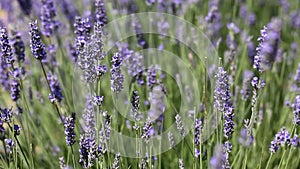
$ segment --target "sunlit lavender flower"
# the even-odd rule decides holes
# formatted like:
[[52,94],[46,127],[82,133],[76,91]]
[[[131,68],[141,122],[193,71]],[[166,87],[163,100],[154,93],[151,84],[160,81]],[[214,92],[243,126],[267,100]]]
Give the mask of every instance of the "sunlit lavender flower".
[[119,153],[115,155],[114,161],[112,165],[112,169],[119,169],[120,167],[120,153]]
[[0,106],[0,114],[1,112],[0,117],[1,115],[0,120],[3,122],[7,122],[7,123],[11,122],[13,114],[12,109],[12,108],[7,109],[9,108],[1,108]]
[[9,42],[8,34],[6,28],[0,28],[1,29],[0,32],[0,40],[1,52],[1,56],[5,61],[8,66],[13,67],[13,64],[15,60],[14,59],[11,46]]
[[170,148],[173,148],[175,145],[174,136],[172,132],[170,130],[168,133],[168,139],[170,146]]
[[76,44],[76,48],[77,52],[78,52],[82,51],[85,45],[88,41],[90,38],[91,28],[91,24],[89,18],[83,18],[79,16],[78,15],[75,19],[74,27],[75,29],[74,34],[75,32],[76,38],[75,42]]
[[14,53],[18,62],[24,62],[25,58],[25,46],[23,40],[21,38],[21,34],[18,32],[13,31],[12,33],[13,37],[12,37],[11,41],[13,48]]
[[62,101],[63,97],[62,91],[60,85],[60,84],[56,76],[51,73],[48,73],[47,76],[47,80],[49,83],[49,85],[51,90],[51,94],[49,94],[49,98],[51,102],[51,103],[60,102]]
[[263,71],[261,65],[261,51],[263,47],[263,43],[265,40],[267,36],[267,31],[268,29],[265,25],[264,27],[261,31],[260,29],[260,37],[257,39],[259,43],[256,49],[257,54],[254,57],[254,61],[253,61],[254,63],[253,68],[257,69],[260,73],[261,72]]
[[150,137],[152,134],[153,136],[153,131],[154,129],[152,125],[152,122],[148,120],[147,120],[144,125],[143,128],[142,136],[141,136],[145,143],[149,143]]
[[267,27],[269,29],[266,31],[262,31],[261,36],[258,40],[259,41],[259,45],[257,48],[257,54],[254,59],[254,68],[258,69],[260,72],[271,69],[272,66],[275,59],[277,55],[278,48],[280,41],[280,35],[282,24],[281,20],[277,18],[275,18],[269,23]]
[[297,95],[294,102],[292,106],[294,110],[293,112],[294,114],[294,124],[296,125],[300,125],[300,95]]
[[203,129],[203,125],[201,119],[196,118],[194,124],[194,131],[195,129],[194,134],[194,141],[195,145],[199,146],[200,144],[202,131]]
[[72,146],[76,141],[75,139],[76,135],[74,129],[75,131],[75,126],[76,114],[74,112],[70,115],[72,116],[68,116],[64,119],[65,135],[65,139],[68,146]]
[[104,100],[104,96],[100,96],[96,95],[91,97],[91,101],[94,106],[101,106]]
[[184,165],[183,160],[181,157],[179,160],[179,169],[184,169]]
[[217,80],[216,82],[216,86],[214,92],[215,105],[218,110],[223,113],[224,121],[224,135],[226,138],[230,138],[232,135],[234,131],[234,120],[233,122],[234,116],[234,109],[231,98],[230,86],[228,80],[228,76],[225,70],[221,67],[219,67],[218,72],[216,75]]
[[30,15],[31,10],[32,8],[32,4],[31,0],[17,0],[19,4],[20,7],[25,15]]
[[10,90],[11,98],[13,101],[17,101],[20,97],[20,85],[18,81],[16,80],[12,80],[10,83]]
[[159,69],[157,65],[151,65],[148,69],[146,80],[147,80],[147,85],[151,90],[157,83],[157,79],[156,81],[157,74],[157,70]]
[[107,19],[105,5],[103,1],[104,0],[96,0],[95,3],[96,10],[95,13],[96,14],[95,18],[95,22],[98,22],[101,26],[102,28],[106,23],[107,25]]
[[243,83],[242,88],[240,92],[242,96],[243,101],[244,100],[247,100],[249,97],[251,93],[251,80],[254,75],[254,73],[253,72],[249,70],[245,70],[243,74]]
[[282,127],[278,133],[276,134],[269,147],[269,151],[272,153],[273,153],[277,152],[280,146],[290,145],[291,139],[291,137],[289,133],[286,129],[285,127]]
[[66,164],[63,156],[61,157],[59,157],[59,161],[60,169],[71,169],[71,167],[67,165]]
[[185,135],[185,128],[184,128],[182,120],[180,115],[178,113],[175,117],[175,121],[176,123],[177,129],[179,132],[181,137],[184,137]]
[[30,29],[31,40],[30,41],[31,51],[34,57],[39,60],[42,60],[46,58],[46,54],[45,46],[41,39],[41,38],[37,25],[37,20],[30,22],[31,31]]
[[4,140],[6,145],[6,152],[9,154],[11,154],[13,149],[15,146],[15,142],[10,138],[8,139],[6,139]]
[[42,31],[43,35],[48,37],[54,34],[54,32],[58,29],[59,25],[59,22],[55,20],[56,15],[56,11],[54,1],[52,0],[42,0],[41,14],[40,18],[42,22]]
[[84,123],[83,127],[85,134],[85,136],[92,140],[96,139],[95,138],[95,123],[96,125],[95,116],[94,107],[92,102],[94,102],[89,94],[86,99],[86,103],[83,116],[82,115]]
[[121,71],[121,67],[122,59],[119,53],[115,53],[113,57],[111,63],[112,61],[111,76],[111,90],[116,93],[122,92],[123,88],[124,77]]
[[291,145],[295,147],[295,148],[300,146],[300,139],[296,133],[293,138],[291,140]]
[[14,133],[15,137],[16,136],[20,135],[21,130],[22,130],[21,126],[20,126],[16,124],[15,123],[13,127]]
[[95,139],[90,139],[88,135],[87,137],[85,134],[80,136],[79,145],[79,162],[82,166],[84,168],[89,168],[93,166],[95,162],[96,158],[98,158],[98,154],[99,154],[98,150],[99,150],[96,143]]

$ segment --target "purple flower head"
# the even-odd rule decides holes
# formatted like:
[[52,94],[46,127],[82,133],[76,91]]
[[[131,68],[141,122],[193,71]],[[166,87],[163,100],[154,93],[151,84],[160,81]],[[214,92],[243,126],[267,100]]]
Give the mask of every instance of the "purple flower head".
[[169,131],[168,134],[168,139],[170,146],[170,148],[173,148],[175,146],[175,142],[173,133]]
[[121,71],[121,67],[122,59],[121,55],[119,53],[115,53],[113,57],[112,58],[111,78],[111,90],[116,93],[122,92],[123,88],[124,77]]
[[98,158],[99,153],[98,149],[99,150],[97,146],[96,141],[95,139],[91,139],[87,136],[86,135],[82,135],[80,136],[79,145],[79,162],[83,168],[90,168],[94,165],[96,158]]
[[0,118],[1,122],[7,122],[7,123],[11,122],[13,114],[12,109],[13,108],[6,109],[8,108],[1,108],[0,106],[0,116],[1,116]]
[[75,130],[75,125],[76,115],[74,112],[70,115],[72,116],[67,116],[64,120],[65,134],[66,144],[69,146],[71,146],[76,142],[75,137],[76,137]]
[[76,41],[75,39],[76,44],[76,48],[77,52],[78,52],[82,51],[85,45],[88,41],[90,38],[91,29],[91,25],[90,21],[88,17],[87,18],[83,18],[79,16],[78,15],[75,19],[75,21],[74,26],[75,30],[74,32],[76,36]]
[[276,18],[271,20],[267,27],[269,29],[265,29],[261,31],[261,36],[259,39],[258,37],[259,45],[257,48],[257,54],[254,59],[254,68],[255,68],[261,72],[271,69],[272,66],[276,58],[280,41],[280,34],[282,26],[282,23],[280,19]]
[[6,65],[11,66],[9,67],[13,67],[13,64],[15,60],[14,59],[11,46],[9,42],[8,34],[6,28],[0,28],[0,39],[1,55],[2,59],[5,61]]
[[14,132],[15,137],[16,136],[20,135],[20,133],[22,129],[19,125],[15,124],[14,124],[13,128]]
[[41,14],[40,18],[42,22],[42,31],[43,35],[49,37],[55,33],[55,32],[58,28],[60,24],[59,22],[55,20],[56,15],[56,11],[54,1],[52,0],[42,0]]
[[290,145],[291,143],[291,137],[289,133],[286,129],[285,127],[282,127],[278,133],[276,134],[269,147],[270,152],[273,153],[277,152],[280,146]]
[[112,169],[119,169],[120,167],[120,153],[117,153],[115,156],[114,161],[112,165]]
[[197,118],[196,117],[194,124],[194,131],[195,129],[194,134],[194,141],[195,145],[199,146],[200,144],[202,131],[203,129],[203,125],[201,120]]
[[16,80],[12,80],[10,83],[10,90],[11,98],[13,101],[17,101],[20,97],[20,85],[18,81]]
[[13,37],[11,40],[11,41],[13,48],[14,53],[18,62],[24,62],[25,58],[25,46],[23,40],[21,38],[21,34],[18,32],[13,31],[12,33]]
[[47,79],[49,83],[51,91],[51,94],[49,94],[49,98],[51,102],[51,103],[60,102],[61,102],[63,98],[62,91],[60,87],[60,84],[56,76],[51,73],[48,73],[47,75]]
[[297,95],[294,102],[292,106],[293,107],[294,119],[294,124],[298,126],[299,124],[300,126],[300,95]]
[[9,154],[13,153],[12,152],[13,147],[15,147],[15,142],[10,138],[8,139],[6,139],[4,140],[6,145],[6,152]]
[[149,120],[147,120],[144,125],[143,128],[142,136],[141,136],[144,141],[144,142],[148,144],[150,140],[150,137],[154,134],[152,133],[154,129],[152,125],[152,122]]
[[216,79],[217,79],[215,88],[214,92],[215,106],[218,110],[219,111],[223,113],[224,121],[224,135],[226,138],[230,138],[232,136],[234,129],[234,120],[233,122],[234,116],[234,107],[232,103],[231,97],[230,86],[229,84],[227,72],[221,67],[218,68],[218,72],[216,75]]
[[96,10],[95,13],[96,17],[95,15],[95,22],[98,22],[102,28],[106,23],[107,25],[107,19],[105,5],[103,1],[104,0],[96,0],[95,3]]
[[31,31],[30,29],[31,40],[30,41],[31,51],[33,55],[36,59],[41,60],[45,59],[47,54],[45,48],[45,46],[42,41],[41,38],[38,28],[37,23],[36,19],[35,21],[30,22]]
[[231,23],[227,23],[227,26],[228,30],[229,30],[236,34],[240,32],[239,26],[238,28],[233,22],[229,22]]
[[149,66],[146,79],[147,81],[147,85],[151,90],[157,83],[157,71],[160,69],[158,65],[153,65]]
[[295,147],[296,148],[300,146],[300,137],[299,139],[298,135],[295,134],[293,138],[291,140],[291,145]]
[[185,167],[184,166],[183,159],[181,157],[179,160],[179,169],[184,169]]
[[184,137],[186,133],[185,130],[182,120],[181,116],[178,114],[175,116],[175,120],[177,128],[177,129],[179,132],[181,137]]

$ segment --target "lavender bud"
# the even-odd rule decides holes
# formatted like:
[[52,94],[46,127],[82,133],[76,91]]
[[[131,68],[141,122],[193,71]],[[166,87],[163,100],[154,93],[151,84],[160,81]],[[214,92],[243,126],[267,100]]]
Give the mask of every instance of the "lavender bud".
[[179,160],[179,169],[184,169],[184,165],[183,160],[181,157]]
[[284,128],[286,127],[282,127],[278,133],[276,134],[269,147],[270,152],[273,153],[277,152],[280,146],[290,145],[291,139],[290,135],[286,129]]
[[194,131],[195,129],[194,134],[194,141],[195,145],[199,146],[200,144],[201,138],[201,134],[203,129],[203,125],[201,120],[196,118],[194,124]]
[[18,81],[16,80],[12,80],[10,84],[10,89],[11,99],[16,102],[20,97],[20,85]]
[[6,139],[4,140],[6,145],[6,151],[8,154],[12,154],[12,150],[14,146],[15,148],[15,142],[10,138],[8,139]]
[[244,100],[247,100],[249,97],[251,93],[251,88],[250,88],[251,83],[250,83],[253,76],[254,76],[253,72],[249,70],[245,70],[243,76],[243,83],[242,90],[240,92],[242,96],[243,101]]
[[1,112],[0,116],[2,116],[0,118],[1,122],[7,122],[7,123],[11,122],[13,114],[12,109],[12,108],[9,109],[5,108],[1,108],[0,106],[0,114]]
[[18,125],[14,124],[13,128],[14,130],[14,135],[16,136],[20,135],[20,131],[23,129]]
[[76,142],[75,137],[76,137],[75,130],[75,126],[76,114],[73,112],[71,116],[66,117],[64,121],[65,132],[65,136],[66,142],[68,146],[71,146]]
[[294,111],[294,124],[298,126],[299,124],[300,126],[300,95],[297,95],[295,99],[295,101],[292,106],[294,110],[293,113]]
[[119,169],[120,167],[120,153],[119,153],[115,155],[114,161],[112,167],[112,169]]
[[25,46],[23,40],[21,38],[21,34],[18,32],[13,31],[12,33],[13,37],[11,40],[14,51],[14,53],[18,62],[24,62],[25,58]]
[[121,67],[122,59],[119,53],[115,53],[113,57],[111,63],[112,61],[111,76],[111,90],[116,93],[122,92],[123,88],[124,77],[121,71]]
[[144,125],[143,129],[142,138],[143,139],[145,143],[149,143],[150,137],[152,134],[153,136],[153,131],[154,129],[152,125],[151,121],[147,120]]
[[10,45],[8,37],[8,32],[7,34],[6,28],[0,28],[1,29],[0,32],[0,41],[1,51],[2,59],[4,59],[7,65],[11,67],[13,67],[14,59],[11,46]]
[[182,120],[181,121],[181,117],[178,113],[175,117],[175,121],[177,126],[178,131],[180,132],[180,136],[183,137],[185,136],[185,131]]
[[31,51],[34,57],[39,60],[42,60],[46,58],[46,54],[45,46],[42,41],[41,38],[37,25],[37,20],[30,22],[31,31],[30,29],[31,40],[30,41]]
[[60,102],[61,102],[63,98],[62,91],[60,87],[60,84],[56,76],[51,73],[48,73],[47,76],[47,80],[48,80],[51,91],[51,94],[49,94],[49,98],[51,102],[51,103]]
[[168,138],[170,146],[170,148],[173,148],[175,145],[174,137],[173,133],[169,131],[168,134]]
[[95,22],[98,22],[102,28],[105,24],[107,24],[108,21],[107,20],[105,5],[103,1],[104,0],[96,0],[94,4],[95,4],[96,9],[95,14],[96,14],[95,18]]

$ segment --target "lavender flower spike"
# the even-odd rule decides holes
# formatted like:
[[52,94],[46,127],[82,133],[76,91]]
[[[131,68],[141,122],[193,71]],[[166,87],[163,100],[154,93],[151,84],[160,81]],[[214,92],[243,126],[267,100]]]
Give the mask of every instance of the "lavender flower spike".
[[234,116],[234,107],[232,103],[231,96],[230,87],[228,79],[228,76],[225,70],[221,67],[219,67],[218,72],[216,75],[217,80],[216,82],[216,86],[214,92],[215,106],[218,110],[219,111],[223,113],[224,121],[224,135],[226,138],[230,138],[232,135],[234,131],[234,120],[233,122]]
[[12,33],[13,37],[11,40],[13,48],[14,53],[18,62],[23,62],[25,59],[25,46],[23,40],[21,38],[21,34],[18,32],[13,31]]
[[95,22],[98,22],[102,28],[106,23],[107,25],[107,19],[105,5],[103,1],[104,0],[96,0],[95,3],[96,10],[95,14],[96,14],[95,18]]
[[31,40],[30,41],[31,51],[34,57],[39,60],[42,60],[46,58],[46,54],[45,46],[42,41],[41,38],[39,30],[38,31],[37,20],[30,22],[31,31],[30,29]]
[[56,17],[56,11],[54,3],[54,0],[42,0],[41,18],[40,16],[40,18],[42,22],[42,31],[43,35],[49,37],[57,30],[59,26],[59,22],[53,19]]
[[122,92],[123,88],[124,77],[121,71],[121,67],[122,59],[120,54],[119,53],[115,53],[112,59],[111,77],[111,90],[116,93]]
[[257,52],[255,56],[254,57],[254,61],[253,61],[254,63],[253,68],[257,69],[260,73],[261,72],[263,71],[261,65],[261,51],[263,47],[263,43],[265,40],[267,36],[267,28],[265,25],[264,27],[260,32],[260,37],[257,39],[259,43],[256,49],[256,53]]
[[300,125],[300,95],[297,95],[295,99],[295,101],[293,105],[294,113],[294,124],[298,126]]
[[285,127],[282,127],[278,133],[276,134],[269,147],[270,152],[273,153],[277,152],[280,146],[290,145],[291,139],[291,137],[289,133],[286,129]]
[[49,98],[51,102],[51,103],[60,102],[61,102],[63,98],[62,91],[60,87],[60,84],[56,76],[51,73],[50,72],[47,76],[47,79],[49,83],[51,91],[51,94],[49,94]]
[[5,62],[8,66],[13,67],[14,60],[11,46],[9,42],[8,35],[6,28],[1,28],[0,33],[0,41],[1,51],[2,59],[6,61]]
[[65,136],[66,142],[68,146],[72,146],[76,141],[75,140],[75,135],[76,137],[75,130],[74,132],[75,126],[76,114],[73,112],[71,115],[71,116],[66,117],[64,122],[65,132]]

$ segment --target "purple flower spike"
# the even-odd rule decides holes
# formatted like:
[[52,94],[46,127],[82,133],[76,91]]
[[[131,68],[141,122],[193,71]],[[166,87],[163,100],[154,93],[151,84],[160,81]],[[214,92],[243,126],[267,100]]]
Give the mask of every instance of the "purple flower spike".
[[30,31],[31,39],[30,41],[31,51],[34,57],[39,60],[42,60],[46,58],[46,51],[44,43],[42,42],[39,30],[38,31],[37,21],[35,20],[30,23],[31,30]]
[[56,16],[56,12],[55,5],[53,0],[42,0],[42,4],[41,15],[40,20],[41,18],[42,28],[43,28],[42,31],[43,35],[49,37],[54,34],[54,33],[58,28],[60,24],[59,22],[54,19]]
[[68,146],[72,146],[76,141],[75,140],[76,135],[74,129],[75,131],[75,126],[76,114],[73,112],[71,115],[71,116],[66,117],[64,121],[65,132],[65,136],[66,142]]

